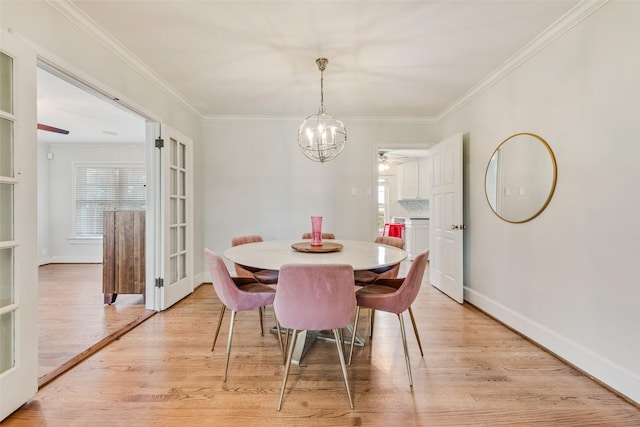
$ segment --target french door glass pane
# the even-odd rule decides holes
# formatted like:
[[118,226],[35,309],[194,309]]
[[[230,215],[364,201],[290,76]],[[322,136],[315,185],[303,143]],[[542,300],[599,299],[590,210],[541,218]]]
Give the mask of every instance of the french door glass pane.
[[0,316],[0,374],[7,371],[15,366],[16,364],[14,348],[15,342],[15,312],[11,311]]
[[177,242],[178,238],[177,235],[177,231],[178,231],[176,227],[171,227],[170,230],[170,254],[175,254],[177,251]]
[[170,200],[170,220],[169,224],[172,225],[176,224],[178,220],[178,216],[177,199],[173,197]]
[[13,77],[12,73],[13,69],[13,59],[0,51],[0,110],[13,114],[13,91],[12,87]]
[[13,155],[13,122],[4,118],[0,118],[0,176],[9,177],[13,177],[13,167],[12,163]]
[[10,241],[14,240],[13,233],[13,212],[14,208],[13,203],[13,184],[0,184],[0,241]]
[[175,167],[179,164],[177,158],[178,154],[177,147],[177,141],[171,137],[170,142],[170,166]]
[[176,195],[178,186],[177,181],[177,173],[176,169],[172,168],[170,170],[170,178],[169,176],[170,184],[170,195]]
[[13,280],[13,248],[0,249],[0,308],[7,306],[14,303]]
[[186,276],[186,254],[181,254],[180,257],[180,279],[184,279]]
[[180,245],[179,250],[182,252],[186,250],[186,227],[184,226],[180,226],[179,229]]
[[173,255],[170,259],[170,273],[169,271],[170,277],[170,284],[174,283],[178,281],[178,274],[177,257]]
[[15,336],[15,327],[14,312],[12,311],[0,315],[0,374],[14,367],[15,365],[15,354],[14,350]]

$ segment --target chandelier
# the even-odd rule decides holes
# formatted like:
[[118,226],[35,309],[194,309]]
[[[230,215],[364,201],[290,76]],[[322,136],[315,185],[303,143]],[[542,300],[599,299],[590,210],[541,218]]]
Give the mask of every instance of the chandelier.
[[317,114],[311,115],[304,119],[298,130],[298,144],[306,157],[314,161],[325,162],[334,159],[340,154],[344,147],[347,139],[347,131],[342,121],[330,115],[325,113],[325,108],[323,102],[323,73],[328,62],[327,58],[319,58],[315,60],[321,73],[320,86],[320,106]]

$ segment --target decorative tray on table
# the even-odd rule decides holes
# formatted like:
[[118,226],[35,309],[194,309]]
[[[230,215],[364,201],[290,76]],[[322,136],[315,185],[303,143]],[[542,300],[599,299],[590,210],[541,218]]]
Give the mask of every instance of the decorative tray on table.
[[301,252],[318,253],[323,253],[340,251],[343,247],[343,245],[339,243],[329,242],[325,242],[321,245],[316,246],[312,246],[310,241],[300,242],[294,243],[290,246],[294,249]]

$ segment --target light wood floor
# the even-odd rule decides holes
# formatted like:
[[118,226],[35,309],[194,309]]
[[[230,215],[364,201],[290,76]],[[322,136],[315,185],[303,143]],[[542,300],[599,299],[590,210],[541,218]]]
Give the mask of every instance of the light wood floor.
[[[238,313],[227,383],[222,381],[229,314],[227,314],[216,351],[210,352],[212,335],[221,306],[210,285],[202,285],[196,292],[167,311],[159,313],[41,389],[33,399],[4,422],[2,426],[200,426],[277,426],[288,425],[347,426],[529,425],[542,426],[640,426],[640,409],[634,406],[467,304],[459,305],[426,284],[413,307],[420,329],[425,355],[421,358],[409,324],[408,334],[415,387],[409,388],[396,316],[377,313],[373,339],[355,352],[353,364],[348,370],[356,410],[350,411],[334,343],[317,342],[301,366],[292,366],[282,411],[276,411],[283,373],[282,359],[275,334],[259,335],[257,311]],[[268,309],[265,318],[271,324],[272,310]],[[363,315],[361,331],[366,329],[367,323]]]
[[38,327],[39,331],[39,384],[44,384],[59,374],[74,365],[86,355],[116,339],[120,333],[132,327],[155,312],[145,309],[142,295],[119,295],[113,305],[104,305],[102,290],[102,264],[49,264],[39,267]]

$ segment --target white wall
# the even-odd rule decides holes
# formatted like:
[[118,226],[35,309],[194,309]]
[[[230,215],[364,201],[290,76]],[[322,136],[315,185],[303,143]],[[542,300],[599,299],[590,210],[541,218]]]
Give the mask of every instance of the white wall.
[[[106,164],[137,163],[145,165],[145,145],[139,144],[44,144],[39,148],[38,174],[40,183],[39,194],[39,222],[41,227],[39,237],[40,263],[102,262],[102,241],[94,239],[87,241],[70,240],[73,236],[74,170],[74,163],[102,163]],[[53,159],[46,158],[49,152]]]
[[[640,25],[640,2],[610,2],[446,121],[443,133],[465,132],[465,247],[465,298],[637,402],[640,402],[640,292],[637,264],[640,259],[640,231],[636,224],[640,205],[638,185],[640,181]],[[549,143],[558,160],[558,179],[556,191],[547,209],[530,223],[512,224],[502,221],[492,212],[485,198],[483,187],[485,169],[494,149],[508,136],[520,132],[531,132],[539,135]]]
[[304,157],[297,145],[297,129],[301,120],[271,119],[217,119],[205,120],[203,133],[205,165],[205,246],[219,252],[229,247],[232,236],[247,234],[260,234],[266,239],[299,239],[302,233],[310,230],[310,215],[323,215],[323,230],[335,233],[338,238],[373,240],[377,234],[377,147],[400,144],[404,147],[425,148],[435,141],[433,126],[418,121],[398,123],[394,122],[351,120],[344,118],[348,131],[348,142],[341,155],[330,162],[316,163]]

